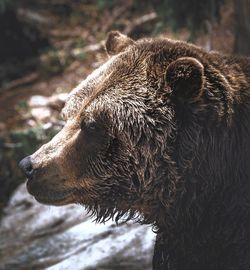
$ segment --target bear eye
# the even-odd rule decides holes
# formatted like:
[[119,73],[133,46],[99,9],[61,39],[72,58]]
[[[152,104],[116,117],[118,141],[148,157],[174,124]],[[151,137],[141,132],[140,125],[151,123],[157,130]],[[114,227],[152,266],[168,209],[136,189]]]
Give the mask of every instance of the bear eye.
[[92,134],[96,132],[97,128],[97,123],[94,121],[90,121],[88,122],[82,121],[81,126],[81,130],[84,132],[88,134]]

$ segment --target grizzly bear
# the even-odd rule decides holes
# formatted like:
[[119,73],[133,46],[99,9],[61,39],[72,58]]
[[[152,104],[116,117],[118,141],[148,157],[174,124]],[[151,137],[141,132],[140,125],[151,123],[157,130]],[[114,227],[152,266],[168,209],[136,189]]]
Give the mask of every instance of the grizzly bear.
[[22,160],[20,166],[28,178],[27,189],[41,203],[56,205],[75,203],[83,204],[100,223],[112,218],[117,221],[121,219],[135,219],[140,222],[152,225],[157,234],[153,263],[153,270],[250,270],[250,69],[250,59],[223,55],[216,52],[207,52],[200,48],[185,42],[162,39],[144,39],[135,41],[117,32],[110,32],[106,42],[106,50],[110,57],[108,61],[92,73],[71,92],[62,113],[66,123],[63,129],[49,142],[32,155]]

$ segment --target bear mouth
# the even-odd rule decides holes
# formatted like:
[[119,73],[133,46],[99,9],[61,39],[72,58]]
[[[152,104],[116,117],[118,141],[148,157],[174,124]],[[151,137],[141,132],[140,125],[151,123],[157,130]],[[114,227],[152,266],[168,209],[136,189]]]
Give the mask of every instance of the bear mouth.
[[74,193],[75,190],[71,188],[72,189],[63,189],[59,187],[58,188],[52,187],[48,185],[43,184],[34,182],[30,180],[28,180],[26,184],[28,192],[40,203],[50,205],[63,205],[73,203]]
[[43,178],[39,179],[34,177],[27,179],[26,186],[29,193],[40,203],[48,205],[64,205],[69,204],[74,202],[74,195],[75,189],[71,187],[71,188],[63,186],[59,185],[61,184],[50,183]]
[[73,203],[73,195],[74,191],[72,190],[68,190],[64,191],[50,191],[46,194],[33,194],[34,198],[40,203],[48,205],[52,205],[59,206],[68,204]]

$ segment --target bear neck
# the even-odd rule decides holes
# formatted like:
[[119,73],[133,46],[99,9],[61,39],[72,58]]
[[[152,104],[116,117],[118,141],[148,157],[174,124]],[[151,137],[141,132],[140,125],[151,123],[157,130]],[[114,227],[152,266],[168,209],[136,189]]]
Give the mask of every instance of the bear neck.
[[242,269],[250,269],[250,190],[250,158],[249,153],[250,145],[249,140],[250,130],[249,109],[250,100],[249,96],[242,106],[235,105],[233,109],[234,114],[229,121],[225,120],[219,124],[194,124],[190,127],[182,126],[182,131],[176,142],[178,145],[172,157],[175,163],[171,169],[176,177],[179,184],[175,198],[164,210],[162,203],[152,209],[155,220],[154,224],[158,231],[154,260],[154,269],[185,270],[197,269],[210,270],[239,269],[238,265],[242,265]]

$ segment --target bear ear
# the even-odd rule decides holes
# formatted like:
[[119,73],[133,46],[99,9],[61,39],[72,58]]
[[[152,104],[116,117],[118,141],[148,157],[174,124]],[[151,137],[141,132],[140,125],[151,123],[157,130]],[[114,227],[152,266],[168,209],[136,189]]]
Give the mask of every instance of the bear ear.
[[169,64],[166,71],[165,75],[165,79],[167,86],[171,89],[171,93],[174,99],[182,103],[192,103],[197,101],[201,96],[203,92],[204,84],[204,67],[201,62],[196,59],[192,57],[182,57]]
[[114,55],[119,53],[125,50],[128,46],[133,44],[135,43],[134,40],[133,40],[125,35],[124,35],[117,31],[112,31],[108,34],[105,45],[107,53],[110,55]]

